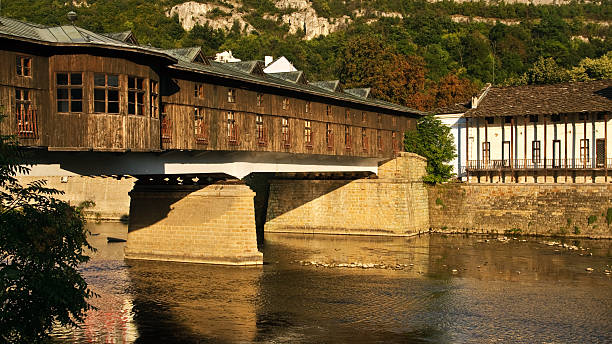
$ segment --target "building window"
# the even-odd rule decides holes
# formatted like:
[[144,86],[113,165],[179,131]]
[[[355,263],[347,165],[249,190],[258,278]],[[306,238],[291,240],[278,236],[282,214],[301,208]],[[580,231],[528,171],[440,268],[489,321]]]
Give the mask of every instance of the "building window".
[[31,57],[17,56],[16,59],[16,72],[18,76],[31,77]]
[[133,77],[129,76],[128,79],[128,114],[141,116],[145,115],[145,107],[144,103],[145,95],[145,87],[144,89],[145,81],[143,78]]
[[483,161],[486,165],[490,160],[490,142],[483,142],[482,145],[483,159]]
[[532,141],[532,161],[534,165],[536,165],[540,163],[541,152],[540,147],[540,141]]
[[282,103],[282,109],[285,110],[289,109],[289,98],[285,98],[287,97],[283,98]]
[[104,113],[119,114],[119,80],[118,75],[104,74],[94,74],[94,112],[99,113]]
[[561,118],[559,114],[554,114],[556,115],[551,115],[551,121],[554,122],[560,122],[561,120]]
[[56,76],[57,108],[57,112],[62,113],[79,113],[83,112],[83,86],[82,73],[57,73]]
[[511,124],[512,122],[512,116],[505,116],[504,119],[504,123],[507,124]]
[[37,135],[37,122],[35,109],[33,107],[31,97],[31,92],[26,89],[15,88],[15,97],[17,129],[17,136],[24,138],[35,138]]
[[264,94],[262,93],[258,93],[257,96],[257,106],[263,106],[263,104]]
[[397,132],[393,131],[395,132],[392,132],[392,140],[393,152],[395,153],[399,152],[400,148],[399,149],[399,144],[397,138]]
[[197,98],[204,98],[204,85],[199,83],[195,83],[194,86],[194,97]]
[[366,128],[362,128],[361,131],[361,136],[362,148],[364,152],[367,152],[369,149],[369,145],[368,141],[367,132]]
[[580,158],[582,163],[587,164],[588,164],[590,155],[589,152],[589,139],[580,139]]
[[377,130],[377,145],[378,151],[381,151],[382,153],[384,146],[383,148],[382,132],[379,130]]
[[326,114],[327,116],[331,116],[332,114],[331,106],[327,105],[326,108]]
[[289,120],[287,117],[283,117],[282,119],[281,117],[281,128],[282,140],[283,144],[286,148],[290,146],[290,135]]
[[312,130],[311,121],[307,120],[303,123],[305,123],[304,132],[304,140],[306,147],[311,148],[313,147],[312,142]]
[[229,88],[227,94],[227,101],[230,103],[235,103],[236,99],[236,90],[231,88]]
[[194,107],[194,123],[196,143],[203,144],[208,144],[208,129],[206,125],[206,118],[204,108],[200,107]]
[[494,124],[494,117],[485,117],[485,120],[488,125],[490,125]]
[[350,120],[350,111],[349,109],[345,109],[345,120],[348,121]]
[[235,112],[233,111],[229,111],[226,113],[227,123],[227,128],[226,126],[228,140],[230,144],[238,144],[238,128],[236,124],[235,117]]
[[346,150],[350,150],[351,148],[351,140],[352,142],[350,126],[346,125],[348,126],[345,126],[345,146]]
[[330,123],[326,123],[326,144],[328,149],[333,149],[334,138],[333,137],[333,130]]
[[267,141],[264,129],[263,115],[256,115],[256,131],[257,141],[259,145],[263,145],[267,144]]
[[151,116],[154,118],[158,118],[159,112],[159,84],[157,81],[151,80],[150,83],[150,96]]
[[172,124],[170,119],[168,115],[168,105],[166,104],[162,104],[161,111],[161,138],[163,143],[171,143],[172,139]]
[[531,123],[535,123],[539,122],[539,116],[537,115],[530,115],[529,118]]
[[311,109],[311,102],[309,101],[307,101],[305,105],[305,113],[310,113]]
[[362,112],[362,122],[366,122],[366,112]]

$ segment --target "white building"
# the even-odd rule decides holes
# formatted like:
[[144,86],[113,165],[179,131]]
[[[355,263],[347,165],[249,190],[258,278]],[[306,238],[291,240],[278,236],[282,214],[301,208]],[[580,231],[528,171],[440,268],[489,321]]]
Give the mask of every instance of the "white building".
[[440,113],[437,117],[451,127],[457,145],[458,157],[454,164],[459,177],[470,182],[517,183],[533,183],[612,182],[612,153],[612,145],[608,139],[612,129],[612,80],[545,85],[535,85],[511,87],[492,87],[483,89],[480,95],[472,99],[469,109],[461,117],[461,111]]
[[296,72],[298,71],[288,59],[282,56],[274,60],[272,56],[265,56],[264,65],[265,63],[265,68],[263,69],[264,73],[270,74],[271,73],[279,73]]

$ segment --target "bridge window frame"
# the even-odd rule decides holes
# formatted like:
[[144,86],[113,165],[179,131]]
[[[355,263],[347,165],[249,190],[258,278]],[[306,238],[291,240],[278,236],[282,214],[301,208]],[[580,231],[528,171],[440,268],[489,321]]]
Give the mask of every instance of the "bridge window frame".
[[263,146],[267,145],[267,139],[264,124],[264,120],[263,115],[262,115],[257,114],[255,119],[256,131],[257,143],[259,146]]
[[367,129],[364,127],[362,127],[361,130],[361,139],[363,153],[369,151],[369,144],[367,134]]
[[262,93],[257,93],[257,106],[262,107],[264,102],[264,94]]
[[288,110],[289,108],[290,101],[288,97],[284,97],[282,101],[282,109],[284,110]]
[[234,145],[238,145],[239,141],[238,127],[236,123],[236,115],[235,111],[227,111],[226,114],[226,120],[227,120],[226,124],[227,136],[229,144]]
[[349,125],[345,125],[345,133],[344,137],[345,149],[348,151],[352,149],[352,141],[351,128]]
[[22,88],[15,88],[15,114],[17,130],[17,136],[21,138],[37,138],[37,121],[36,110],[32,98],[32,92],[30,89]]
[[159,114],[159,82],[156,80],[150,80],[150,116],[153,118],[158,118]]
[[305,120],[304,123],[304,138],[305,146],[310,149],[314,148],[313,147],[312,136],[312,122],[309,120]]
[[227,99],[228,103],[236,103],[236,89],[234,88],[228,88],[227,91]]
[[203,99],[204,97],[204,84],[195,82],[197,83],[194,83],[194,97],[199,99]]
[[482,145],[483,162],[487,165],[490,160],[490,152],[491,154],[490,146],[490,142],[483,142]]
[[281,133],[283,145],[286,148],[291,146],[291,139],[289,122],[289,118],[287,117],[281,117]]
[[133,76],[128,76],[128,115],[145,116],[146,114],[146,108],[145,104],[146,94],[146,79],[141,77]]
[[590,144],[589,139],[580,139],[580,159],[581,163],[586,164],[588,164],[590,159],[590,154],[589,150],[590,148]]
[[194,106],[194,131],[196,143],[201,144],[208,144],[209,140],[208,133],[208,128],[206,124],[206,115],[204,107],[198,106]]
[[330,122],[326,123],[326,145],[328,150],[332,150],[334,147],[334,141],[333,128],[331,124]]
[[55,72],[56,98],[56,105],[57,113],[69,114],[72,113],[84,113],[84,92],[83,88],[84,84],[83,72]]
[[31,78],[32,76],[32,57],[30,56],[18,55],[16,57],[16,75],[22,77],[26,77]]
[[305,113],[310,113],[311,111],[311,103],[310,101],[306,101],[305,106]]
[[532,162],[535,166],[536,165],[540,164],[541,158],[541,150],[540,141],[538,140],[533,140],[532,143]]
[[382,134],[382,132],[381,130],[377,130],[377,147],[379,152],[382,152],[384,149]]
[[[99,73],[95,73],[93,82],[94,84],[93,104],[94,113],[107,114],[114,114],[116,115],[121,113],[120,90],[121,82],[118,74]],[[104,77],[102,81],[100,77]]]

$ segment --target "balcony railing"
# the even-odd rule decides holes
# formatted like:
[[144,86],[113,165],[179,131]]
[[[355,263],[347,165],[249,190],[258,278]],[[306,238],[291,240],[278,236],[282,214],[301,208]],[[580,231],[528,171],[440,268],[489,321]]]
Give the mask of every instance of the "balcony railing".
[[485,160],[469,160],[467,164],[467,171],[490,170],[517,170],[550,169],[606,169],[604,168],[612,169],[612,158],[608,158],[606,159],[596,159],[594,164],[592,159],[542,159],[538,160],[528,159],[521,159]]

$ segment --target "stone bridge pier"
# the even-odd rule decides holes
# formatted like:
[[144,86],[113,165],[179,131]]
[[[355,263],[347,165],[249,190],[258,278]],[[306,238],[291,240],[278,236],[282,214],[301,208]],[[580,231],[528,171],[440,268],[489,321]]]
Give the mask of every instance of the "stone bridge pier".
[[130,194],[130,216],[125,256],[129,259],[140,259],[234,265],[255,265],[263,263],[263,254],[258,251],[253,198],[255,194],[243,181],[212,175],[172,177],[164,176],[139,178]]
[[258,250],[258,228],[261,242],[263,232],[282,232],[363,235],[410,236],[429,229],[429,219],[427,190],[422,183],[426,162],[422,157],[408,153],[402,153],[397,157],[378,165],[378,175],[367,173],[271,173],[255,175],[239,180],[224,174],[212,174],[173,176],[164,175],[139,177],[130,195],[130,216],[125,258],[233,265],[252,265],[263,264],[263,255]]

